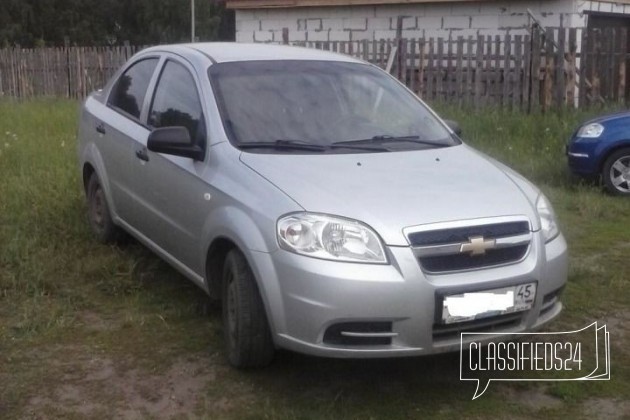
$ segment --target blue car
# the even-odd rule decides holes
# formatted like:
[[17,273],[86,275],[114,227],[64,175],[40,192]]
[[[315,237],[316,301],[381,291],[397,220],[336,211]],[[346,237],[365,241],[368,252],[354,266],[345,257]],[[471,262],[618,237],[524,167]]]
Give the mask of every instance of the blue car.
[[569,166],[572,172],[586,178],[601,178],[606,189],[612,194],[630,196],[630,111],[625,111],[599,117],[582,124],[573,135],[567,146],[567,153]]

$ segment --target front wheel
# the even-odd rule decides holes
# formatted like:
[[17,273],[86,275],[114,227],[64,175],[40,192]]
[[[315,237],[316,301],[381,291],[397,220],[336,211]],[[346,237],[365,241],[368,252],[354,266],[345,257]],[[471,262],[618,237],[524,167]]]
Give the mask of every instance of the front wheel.
[[223,323],[226,351],[230,363],[237,368],[260,367],[268,365],[272,361],[275,350],[263,303],[253,274],[243,254],[237,250],[232,250],[226,256],[223,273],[223,285],[222,301]]
[[611,194],[630,196],[630,148],[624,148],[615,152],[608,157],[603,166],[602,177],[606,188]]

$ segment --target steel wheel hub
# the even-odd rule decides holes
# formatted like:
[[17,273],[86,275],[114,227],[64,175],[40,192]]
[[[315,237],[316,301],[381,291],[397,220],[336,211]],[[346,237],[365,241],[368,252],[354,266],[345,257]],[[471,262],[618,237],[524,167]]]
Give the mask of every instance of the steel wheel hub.
[[622,156],[611,166],[609,175],[611,182],[615,188],[621,192],[626,193],[630,193],[630,156]]

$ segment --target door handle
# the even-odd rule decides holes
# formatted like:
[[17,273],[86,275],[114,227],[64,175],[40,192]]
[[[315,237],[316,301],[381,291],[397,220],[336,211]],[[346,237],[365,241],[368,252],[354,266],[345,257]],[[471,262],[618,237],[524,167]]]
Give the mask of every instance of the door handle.
[[135,152],[137,158],[144,161],[149,161],[149,157],[146,149],[140,149]]
[[95,128],[96,131],[101,134],[105,134],[106,132],[105,125],[103,123],[99,123]]

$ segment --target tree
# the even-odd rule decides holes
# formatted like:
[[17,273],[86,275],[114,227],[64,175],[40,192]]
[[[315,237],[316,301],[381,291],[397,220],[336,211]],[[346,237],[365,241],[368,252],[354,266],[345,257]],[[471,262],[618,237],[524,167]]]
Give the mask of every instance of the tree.
[[[18,44],[27,47],[43,45],[63,45],[66,39],[73,45],[106,45],[119,44],[125,41],[138,45],[181,42],[190,41],[190,0],[3,0],[0,4],[0,46],[5,46]],[[196,0],[196,33],[201,41],[232,40],[234,36],[233,12],[226,10],[223,2],[219,0]]]

